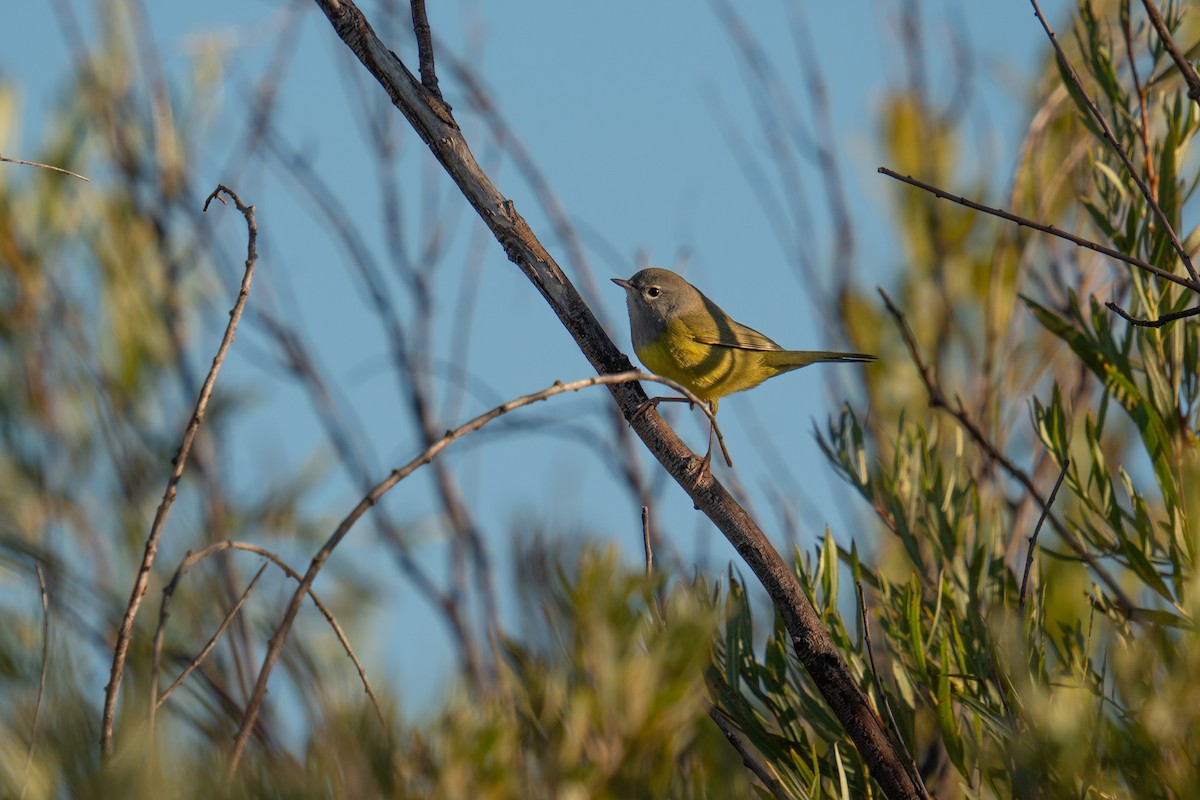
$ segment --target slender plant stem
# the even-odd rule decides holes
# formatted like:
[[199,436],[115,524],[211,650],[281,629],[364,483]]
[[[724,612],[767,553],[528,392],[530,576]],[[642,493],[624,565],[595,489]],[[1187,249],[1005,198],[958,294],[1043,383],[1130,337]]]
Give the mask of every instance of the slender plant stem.
[[923,798],[929,799],[929,793],[923,782],[919,769],[901,734],[882,684],[874,658],[871,644],[869,618],[867,612],[862,582],[856,579],[855,583],[863,627],[864,647],[867,653],[873,679],[880,702],[887,715],[889,729],[904,754],[910,775],[921,790]]
[[1066,474],[1070,464],[1070,459],[1064,459],[1060,472],[1045,506],[1043,508],[1041,514],[1029,541],[1029,547],[1023,573],[1019,596],[1019,610],[1023,612],[1025,603],[1028,583],[1031,573],[1039,534]]
[[202,423],[218,375],[232,343],[249,295],[257,257],[256,243],[258,234],[254,206],[245,206],[235,193],[224,185],[218,185],[205,201],[205,211],[214,198],[226,203],[220,194],[227,194],[245,218],[248,230],[247,256],[242,281],[223,337],[201,389],[192,415],[186,428],[161,501],[156,512],[145,546],[145,550],[117,636],[109,682],[106,686],[100,740],[102,757],[107,760],[112,754],[116,703],[136,617],[148,586],[149,578],[167,518],[174,501],[196,436]]
[[86,182],[91,182],[90,179],[82,175],[63,168],[39,162],[31,161],[0,156],[0,162],[39,167],[80,179]]

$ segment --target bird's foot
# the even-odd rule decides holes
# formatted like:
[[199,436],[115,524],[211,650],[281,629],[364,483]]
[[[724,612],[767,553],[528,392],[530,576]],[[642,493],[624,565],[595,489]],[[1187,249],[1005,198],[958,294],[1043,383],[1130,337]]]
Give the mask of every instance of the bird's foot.
[[708,482],[716,479],[711,469],[712,451],[711,446],[703,457],[691,456],[689,467],[689,472],[693,472],[695,477],[695,482]]
[[629,420],[631,422],[637,418],[652,409],[656,409],[659,404],[665,402],[688,402],[690,407],[694,405],[691,401],[686,398],[661,396],[648,398],[635,409]]

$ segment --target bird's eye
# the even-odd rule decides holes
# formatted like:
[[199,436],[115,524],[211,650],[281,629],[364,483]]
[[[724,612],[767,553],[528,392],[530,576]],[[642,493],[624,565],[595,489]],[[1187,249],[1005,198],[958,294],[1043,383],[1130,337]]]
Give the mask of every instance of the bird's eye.
[[650,298],[658,298],[661,294],[661,289],[657,286],[651,286],[646,289],[646,295]]

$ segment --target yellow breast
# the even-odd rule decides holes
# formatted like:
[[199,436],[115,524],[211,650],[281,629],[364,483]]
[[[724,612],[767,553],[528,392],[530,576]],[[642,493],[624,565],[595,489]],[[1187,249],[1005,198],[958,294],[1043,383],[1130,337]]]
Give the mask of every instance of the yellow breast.
[[656,374],[676,381],[690,390],[703,401],[713,401],[732,393],[752,388],[780,371],[767,365],[762,352],[714,345],[697,341],[683,325],[673,320],[657,340],[634,351],[648,370]]

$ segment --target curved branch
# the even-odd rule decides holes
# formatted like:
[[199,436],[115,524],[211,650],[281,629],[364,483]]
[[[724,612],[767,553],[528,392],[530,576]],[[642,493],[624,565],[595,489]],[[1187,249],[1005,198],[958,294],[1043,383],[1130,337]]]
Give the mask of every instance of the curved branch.
[[77,178],[86,182],[91,182],[90,179],[82,175],[60,167],[44,163],[7,157],[0,155],[0,162],[39,167],[45,169]]

